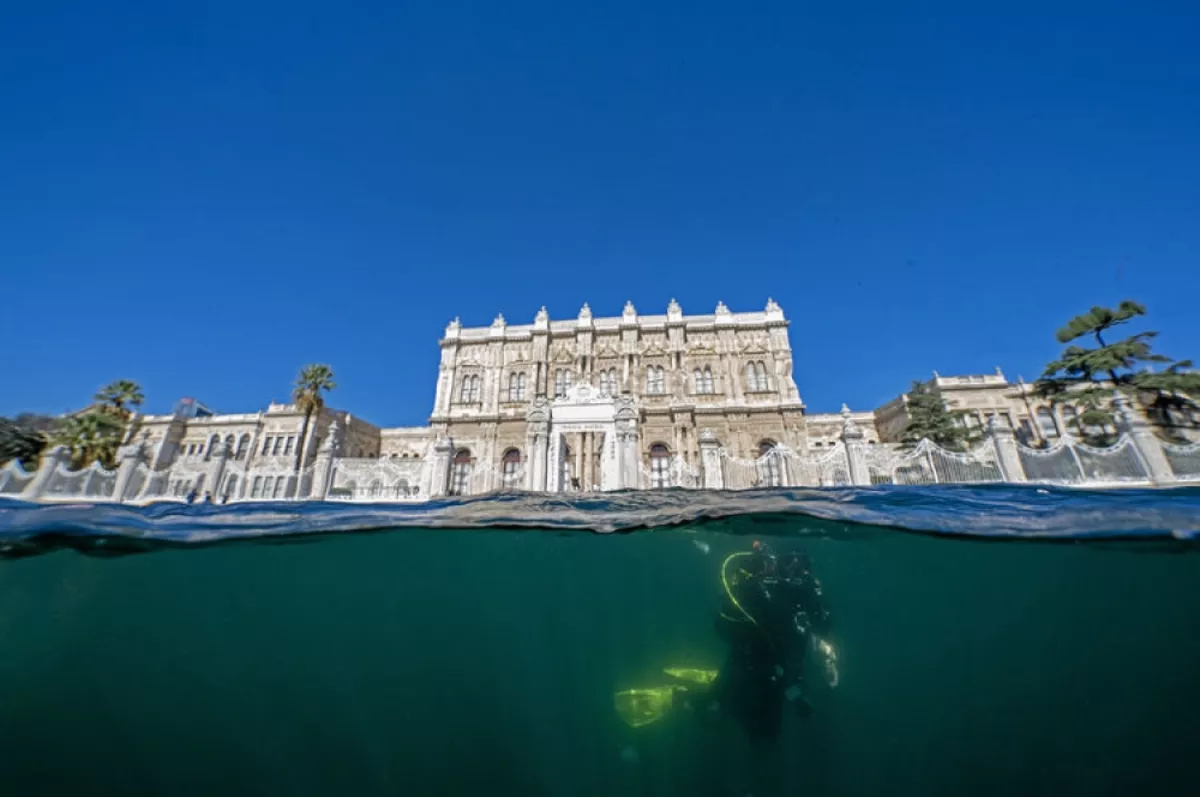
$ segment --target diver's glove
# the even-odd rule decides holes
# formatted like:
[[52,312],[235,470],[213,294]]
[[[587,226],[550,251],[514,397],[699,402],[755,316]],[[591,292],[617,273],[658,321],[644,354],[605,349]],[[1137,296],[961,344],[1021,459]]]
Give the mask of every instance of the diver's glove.
[[826,640],[820,639],[814,635],[811,639],[814,648],[821,658],[822,667],[825,678],[830,688],[834,688],[838,685],[840,677],[837,665],[837,652],[831,643]]

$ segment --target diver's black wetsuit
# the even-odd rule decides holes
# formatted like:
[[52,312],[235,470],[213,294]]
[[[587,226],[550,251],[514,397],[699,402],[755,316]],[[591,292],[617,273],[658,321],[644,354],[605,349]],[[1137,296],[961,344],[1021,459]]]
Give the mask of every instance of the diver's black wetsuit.
[[783,707],[790,700],[803,715],[810,709],[803,693],[805,655],[814,633],[821,639],[829,632],[830,618],[822,602],[820,586],[803,555],[776,556],[761,551],[745,556],[742,564],[727,561],[725,579],[730,589],[721,612],[716,619],[717,632],[728,644],[727,658],[709,693],[720,710],[738,720],[754,743],[768,743],[777,737],[781,727]]

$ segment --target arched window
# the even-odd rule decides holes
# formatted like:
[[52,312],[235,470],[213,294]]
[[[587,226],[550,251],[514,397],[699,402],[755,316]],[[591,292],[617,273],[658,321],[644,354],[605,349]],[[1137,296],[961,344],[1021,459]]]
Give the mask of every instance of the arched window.
[[397,498],[401,498],[410,496],[410,490],[408,482],[406,479],[400,479],[395,486],[395,494]]
[[573,381],[573,372],[568,369],[557,369],[555,372],[555,390],[554,394],[556,398],[562,398],[566,397],[568,390],[572,387]]
[[238,478],[236,474],[229,474],[225,480],[223,495],[227,498],[236,497],[236,494],[238,486]]
[[382,492],[382,482],[378,479],[373,479],[369,485],[369,496],[373,498],[381,497]]
[[255,499],[260,498],[262,494],[262,487],[263,477],[259,476],[255,476],[252,483],[250,498]]
[[251,441],[251,436],[247,433],[241,436],[237,444],[237,449],[235,455],[235,460],[244,460],[248,452]]
[[782,456],[778,449],[775,440],[765,439],[759,443],[758,473],[760,486],[769,487],[778,487],[783,485],[783,469]]
[[286,484],[286,477],[281,475],[276,477],[274,487],[271,498],[279,498],[284,497],[284,493]]
[[217,453],[220,446],[221,440],[219,434],[213,434],[209,440],[207,451],[205,455],[205,459],[210,459],[213,455]]
[[510,374],[509,380],[508,397],[508,401],[523,401],[525,398],[525,374],[515,372]]
[[650,462],[651,488],[663,488],[671,486],[670,464],[671,455],[667,445],[658,442],[650,447]]
[[706,367],[702,369],[697,369],[694,373],[695,389],[697,394],[707,395],[715,392],[712,372],[710,367]]
[[747,388],[749,392],[761,392],[769,390],[769,385],[766,367],[763,361],[752,361],[747,363],[745,370],[746,374]]
[[514,448],[510,448],[504,454],[502,458],[502,477],[503,487],[507,489],[514,489],[519,487],[520,476],[521,458],[520,451]]
[[480,384],[480,377],[477,375],[466,375],[462,377],[460,389],[460,403],[477,403],[479,400]]
[[456,453],[451,465],[451,477],[450,494],[459,496],[466,495],[469,491],[473,462],[472,453],[467,449],[459,449]]
[[663,368],[659,366],[649,366],[647,370],[647,380],[646,393],[653,395],[665,394],[665,377]]
[[602,396],[611,396],[616,395],[617,391],[615,369],[601,371],[600,377],[599,391]]
[[1049,441],[1053,441],[1059,439],[1060,433],[1056,421],[1052,412],[1048,407],[1042,407],[1037,410],[1037,418],[1040,430],[1043,438]]

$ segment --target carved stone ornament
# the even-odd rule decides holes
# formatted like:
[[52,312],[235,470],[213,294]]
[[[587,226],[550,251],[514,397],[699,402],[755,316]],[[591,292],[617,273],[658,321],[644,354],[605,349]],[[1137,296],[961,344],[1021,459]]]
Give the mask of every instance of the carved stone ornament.
[[579,404],[604,404],[613,402],[612,398],[601,394],[589,384],[585,382],[578,383],[567,389],[565,397],[556,401],[560,403]]

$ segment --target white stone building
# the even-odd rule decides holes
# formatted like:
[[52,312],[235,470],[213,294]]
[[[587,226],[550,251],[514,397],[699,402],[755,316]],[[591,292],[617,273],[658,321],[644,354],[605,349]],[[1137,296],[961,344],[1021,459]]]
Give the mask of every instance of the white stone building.
[[[258,413],[191,416],[185,413],[139,417],[136,432],[150,473],[171,467],[181,487],[200,479],[223,494],[238,498],[268,498],[315,494],[399,498],[482,493],[498,489],[602,490],[673,485],[702,486],[706,465],[727,471],[743,462],[748,470],[743,486],[778,483],[779,474],[760,465],[772,451],[817,459],[840,444],[848,422],[861,432],[866,446],[898,440],[908,419],[905,394],[872,412],[809,414],[795,382],[793,357],[784,310],[770,299],[761,311],[732,312],[720,302],[712,313],[687,316],[673,299],[662,314],[642,315],[628,302],[619,316],[595,317],[586,303],[574,319],[553,321],[543,307],[529,324],[509,324],[499,315],[489,327],[466,328],[454,319],[440,341],[440,364],[428,426],[381,428],[341,410],[328,409],[313,419],[302,441],[303,415],[291,405],[273,403]],[[998,369],[994,374],[935,378],[931,380],[952,409],[968,411],[967,422],[983,429],[993,418],[1029,445],[1053,442],[1070,430],[1074,408],[1037,401],[1028,385],[1010,383]],[[703,459],[717,450],[724,465]],[[330,467],[312,473],[319,457]]]

